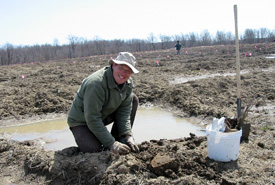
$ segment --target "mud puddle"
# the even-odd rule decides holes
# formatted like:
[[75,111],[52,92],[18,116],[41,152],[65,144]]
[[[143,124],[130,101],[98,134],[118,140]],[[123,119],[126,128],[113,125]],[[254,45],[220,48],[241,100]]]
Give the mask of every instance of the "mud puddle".
[[264,58],[275,59],[275,54],[271,54],[269,55],[268,55]]
[[[217,76],[219,77],[234,76],[237,74],[235,73],[228,73],[220,74],[222,73],[218,73],[214,74],[206,74],[198,76],[192,76],[180,77],[176,78],[172,81],[169,83],[174,84],[186,83],[186,82],[198,80],[203,79],[217,77]],[[244,74],[250,72],[248,71],[241,71],[241,74]]]
[[[195,76],[186,76],[174,78],[174,80],[170,81],[170,84],[176,84],[185,83],[191,81],[199,80],[208,78],[219,77],[234,76],[237,74],[235,73],[216,73],[214,74],[207,74]],[[240,74],[246,74],[252,72],[273,72],[275,71],[275,67],[269,67],[271,68],[263,69],[257,69],[250,71],[252,70],[242,70],[241,69]]]
[[[166,111],[159,108],[145,108],[141,107],[138,110],[133,128],[134,137],[136,142],[140,143],[144,141],[148,141],[154,139],[172,139],[184,137],[188,137],[190,132],[196,134],[197,136],[201,136],[205,135],[205,132],[201,131],[201,127],[197,126],[195,122],[189,119],[174,116],[172,112]],[[14,140],[22,141],[29,140],[35,140],[43,146],[47,150],[61,150],[64,148],[72,146],[76,146],[74,139],[67,125],[65,117],[64,119],[50,120],[24,125],[10,127],[0,128],[0,132],[5,137]],[[112,125],[107,125],[108,130],[111,130]]]
[[4,137],[5,137],[12,140],[22,141],[29,140],[34,140],[43,146],[47,150],[58,150],[71,146],[76,146],[74,139],[71,134],[66,122],[66,119],[58,119],[56,120],[50,120],[38,122],[33,123],[29,124],[14,126],[10,127],[0,128],[0,133],[3,133]]

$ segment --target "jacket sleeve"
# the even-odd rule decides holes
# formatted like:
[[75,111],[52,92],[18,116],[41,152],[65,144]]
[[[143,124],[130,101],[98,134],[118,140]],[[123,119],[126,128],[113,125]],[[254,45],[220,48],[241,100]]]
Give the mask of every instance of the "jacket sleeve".
[[117,110],[116,112],[116,116],[117,124],[119,132],[119,136],[126,135],[132,135],[130,119],[131,112],[132,106],[132,101],[133,97],[131,92],[121,104]]
[[101,117],[101,113],[102,109],[105,99],[105,93],[104,89],[101,84],[88,84],[85,90],[84,97],[84,114],[86,121],[88,127],[104,146],[107,147],[111,146],[115,141],[114,137],[111,134],[104,125],[104,124]]

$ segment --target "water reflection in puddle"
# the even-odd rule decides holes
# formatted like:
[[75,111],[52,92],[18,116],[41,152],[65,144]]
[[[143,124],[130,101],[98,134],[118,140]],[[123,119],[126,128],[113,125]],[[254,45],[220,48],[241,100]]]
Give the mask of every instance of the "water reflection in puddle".
[[192,124],[191,120],[174,116],[172,112],[166,111],[159,109],[148,109],[142,108],[144,109],[139,109],[139,112],[137,114],[136,120],[133,127],[133,132],[136,142],[139,143],[145,140],[158,139],[172,139],[184,137],[188,137],[190,132],[191,132],[199,136],[205,135],[205,133],[201,131],[201,127],[196,126],[194,122]]
[[[137,113],[135,122],[133,127],[133,131],[136,142],[140,143],[147,140],[148,141],[152,139],[172,139],[184,137],[188,137],[190,132],[194,133],[198,136],[202,136],[205,135],[205,132],[199,130],[202,128],[197,126],[188,119],[181,118],[174,116],[172,112],[162,110],[158,108],[139,108]],[[59,120],[52,120],[31,124],[4,128],[0,128],[0,133],[5,133],[10,135],[10,139],[19,141],[32,140],[36,139],[43,145],[46,150],[61,150],[64,148],[72,146],[76,146],[73,136],[68,127],[65,119],[61,119]],[[111,125],[106,126],[110,131]]]

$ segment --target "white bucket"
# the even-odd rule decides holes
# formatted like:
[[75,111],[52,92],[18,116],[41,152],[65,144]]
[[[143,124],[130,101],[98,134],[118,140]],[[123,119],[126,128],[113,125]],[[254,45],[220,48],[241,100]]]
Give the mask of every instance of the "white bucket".
[[211,131],[211,129],[212,125],[209,125],[206,127],[207,139],[208,157],[213,160],[223,162],[227,162],[237,160],[239,155],[240,139],[242,135],[242,130],[240,130],[236,132],[223,132]]

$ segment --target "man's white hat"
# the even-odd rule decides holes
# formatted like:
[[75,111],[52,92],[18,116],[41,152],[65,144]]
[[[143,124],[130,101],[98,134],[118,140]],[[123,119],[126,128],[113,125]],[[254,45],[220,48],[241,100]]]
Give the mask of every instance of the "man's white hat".
[[131,68],[131,69],[134,73],[138,73],[139,72],[135,67],[136,63],[136,59],[131,53],[127,52],[120,52],[116,59],[111,59],[109,62],[111,65],[114,61],[117,64],[124,64]]

